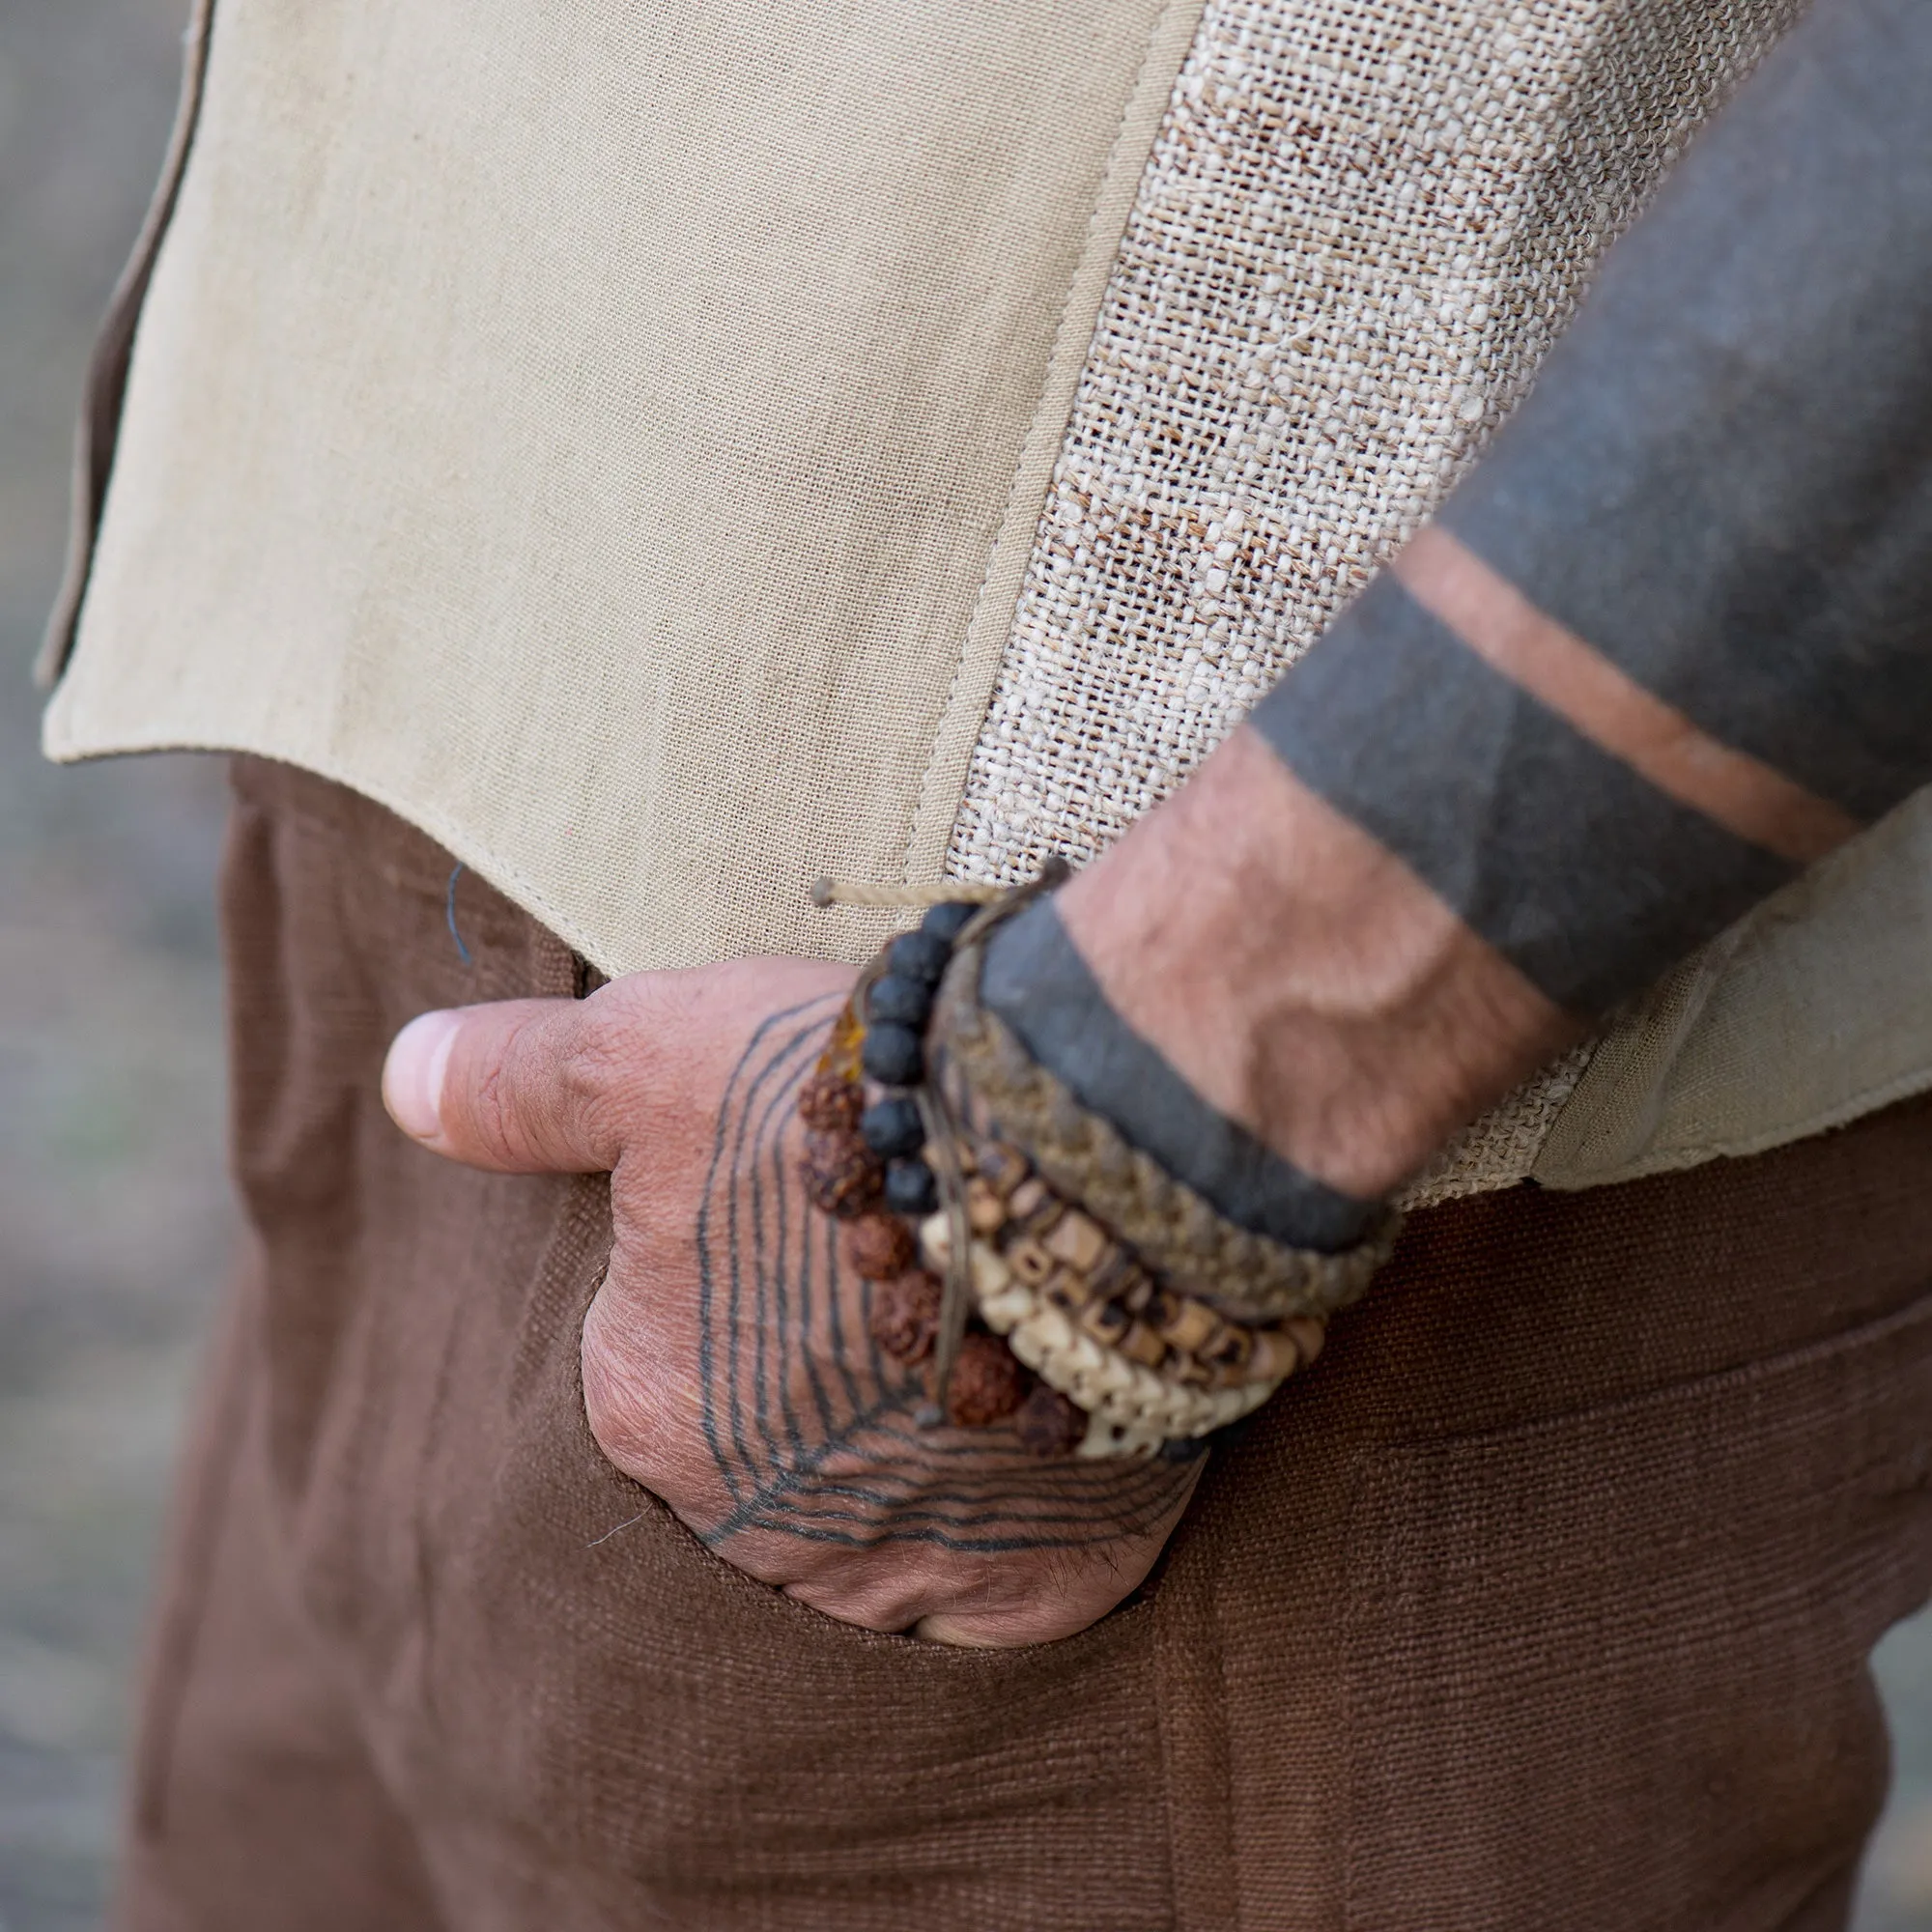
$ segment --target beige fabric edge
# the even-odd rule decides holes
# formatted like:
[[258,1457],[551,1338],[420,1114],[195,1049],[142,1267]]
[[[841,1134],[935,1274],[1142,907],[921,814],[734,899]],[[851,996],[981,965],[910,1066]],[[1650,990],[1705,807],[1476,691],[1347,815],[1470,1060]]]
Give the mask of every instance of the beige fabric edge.
[[[903,878],[924,882],[942,878],[970,763],[1032,557],[1036,534],[1119,249],[1178,75],[1198,29],[1206,0],[1165,0],[1147,42],[1110,147],[1074,275],[1067,287],[1046,369],[953,672],[908,833]],[[326,755],[304,755],[303,767],[370,798],[431,836],[605,974],[631,969],[526,875],[455,818]],[[174,137],[163,177],[115,298],[115,315],[128,310],[122,366],[185,168],[202,95],[214,0],[197,0]],[[280,759],[286,748],[242,732],[213,733],[205,739],[118,731],[106,746],[67,731],[57,705],[43,720],[43,752],[55,764],[160,753],[245,753]],[[54,690],[71,651],[89,584],[102,508],[82,493],[93,471],[77,475],[68,577],[35,668],[43,689]],[[854,936],[836,916],[826,918],[826,952],[853,952]],[[80,436],[83,463],[98,398],[91,383]],[[868,951],[885,926],[877,916],[867,921],[856,950]]]
[[1196,35],[1206,0],[1166,0],[1143,54],[1108,156],[1075,274],[1068,287],[1042,387],[1022,447],[1010,493],[969,621],[911,823],[904,865],[907,881],[937,880],[944,876],[975,746],[979,740],[1033,555],[1036,533],[1063,446],[1117,256],[1179,73]]
[[183,75],[175,119],[160,174],[135,242],[113,290],[90,362],[74,444],[68,543],[58,593],[31,671],[37,690],[51,692],[62,674],[72,647],[94,560],[95,544],[104,501],[136,323],[159,247],[173,214],[193,140],[205,82],[214,0],[195,0],[185,36]]
[[1932,1063],[1809,1115],[1755,1133],[1707,1142],[1690,1142],[1652,1151],[1612,1169],[1599,1173],[1570,1173],[1553,1164],[1547,1173],[1541,1161],[1530,1177],[1554,1191],[1581,1191],[1698,1166],[1716,1159],[1748,1157],[1847,1126],[1870,1114],[1932,1091]]
[[[55,760],[173,748],[247,751],[289,760],[352,786],[466,852],[466,859],[550,923],[585,941],[580,950],[608,966],[680,965],[747,951],[790,951],[862,958],[891,924],[879,916],[813,914],[806,898],[810,879],[827,870],[854,879],[904,877],[909,852],[920,843],[931,854],[926,876],[936,876],[950,826],[932,822],[957,803],[944,795],[947,772],[962,770],[980,716],[1054,459],[1125,219],[1199,14],[1201,0],[1154,0],[1132,9],[1127,29],[1103,46],[1057,49],[1104,75],[1105,100],[1078,122],[1078,149],[1034,184],[1034,208],[1044,188],[1055,188],[1059,210],[1022,234],[1052,278],[1003,284],[978,323],[970,303],[958,330],[939,345],[969,360],[977,347],[998,358],[979,390],[951,409],[952,443],[905,424],[920,399],[895,394],[881,403],[874,440],[846,469],[814,446],[845,497],[828,510],[804,471],[780,470],[783,489],[751,506],[769,521],[811,497],[815,513],[798,517],[792,527],[830,534],[800,539],[780,560],[791,567],[832,554],[816,580],[829,590],[796,624],[801,661],[857,639],[833,685],[807,692],[831,710],[831,764],[862,810],[842,816],[826,802],[825,787],[781,786],[783,811],[765,817],[776,829],[751,852],[719,830],[758,787],[732,769],[724,804],[692,838],[692,773],[717,770],[719,731],[677,737],[672,753],[649,743],[644,773],[618,785],[597,774],[621,769],[623,756],[604,707],[565,785],[550,787],[551,810],[521,831],[477,797],[504,797],[503,773],[466,760],[445,801],[422,772],[444,748],[398,744],[392,721],[406,717],[411,668],[381,649],[382,637],[366,623],[338,651],[326,624],[305,626],[311,654],[276,686],[256,663],[234,694],[215,693],[192,673],[193,654],[209,649],[195,598],[178,595],[188,566],[168,564],[168,530],[185,522],[219,533],[244,506],[219,501],[240,460],[212,464],[198,480],[201,507],[185,502],[166,444],[189,412],[209,403],[226,412],[230,439],[243,442],[260,417],[249,414],[251,367],[244,355],[219,364],[206,350],[210,329],[272,319],[273,301],[209,266],[221,255],[208,232],[219,221],[231,238],[260,213],[255,184],[232,166],[204,182],[199,203],[192,165],[141,317],[137,362],[108,509],[97,537],[76,650],[49,713],[45,747]],[[634,711],[643,683],[662,685],[691,712],[709,719],[711,688],[692,671],[690,639],[709,623],[760,641],[781,633],[792,649],[793,632],[769,623],[782,571],[749,574],[750,600],[715,588],[745,556],[721,553],[722,571],[688,569],[690,530],[672,517],[668,539],[639,505],[639,480],[686,516],[682,479],[665,469],[666,451],[681,456],[682,418],[634,462],[620,507],[603,517],[612,541],[600,550],[583,535],[584,523],[555,512],[580,510],[592,465],[550,463],[563,441],[526,406],[502,433],[483,438],[483,457],[500,466],[518,441],[535,461],[528,511],[517,491],[480,489],[485,523],[505,526],[513,543],[522,524],[549,517],[549,567],[517,601],[496,581],[484,626],[472,625],[469,584],[404,575],[398,595],[394,561],[413,548],[435,551],[435,516],[381,523],[377,507],[349,514],[347,537],[369,603],[391,632],[410,622],[437,674],[470,691],[527,690],[542,678],[502,655],[503,639],[517,631],[582,668],[578,681],[592,690],[630,663],[647,663],[650,675],[620,693]],[[823,430],[822,383],[795,377],[801,354],[788,338],[781,343],[786,382],[749,430],[737,422],[720,451],[701,446],[713,487],[733,469],[757,477],[756,435]],[[281,613],[257,595],[269,569],[217,535],[202,545],[209,566],[189,588],[212,582],[241,613],[226,646],[241,653],[244,638],[273,638]],[[868,583],[904,557],[858,567],[838,552],[845,531],[863,529],[866,496],[906,505],[895,534],[912,564],[898,579]],[[330,372],[365,367],[337,338],[355,349],[367,308],[340,300],[382,251],[373,244],[348,261],[327,330]],[[568,431],[596,454],[602,411],[589,405],[584,362],[565,355],[554,370]],[[283,603],[299,617],[305,591],[331,592],[316,540],[291,542],[273,562],[289,591]],[[599,784],[620,791],[631,810],[596,851],[561,844],[595,802]],[[889,188],[905,189],[886,213],[918,220],[919,196],[933,190],[927,174],[894,170],[893,151],[875,146],[876,173]],[[515,765],[515,740],[544,715],[510,700],[508,711],[492,715],[487,697],[470,709],[506,724],[488,744],[495,766]],[[197,154],[220,153],[211,118],[222,103],[222,42],[231,10],[225,4],[214,43]],[[582,617],[548,633],[526,607],[588,582]],[[349,183],[326,181],[325,210],[340,233],[359,237],[366,229]],[[735,670],[742,707],[762,700],[763,666],[783,664],[766,640]],[[489,362],[497,318],[465,313],[470,386]],[[259,194],[309,192],[298,154],[272,151],[280,171]],[[690,317],[671,304],[634,326],[667,332],[673,352],[693,337]],[[1042,85],[1028,112],[987,122],[997,128],[1052,113],[1073,126],[1058,89]],[[419,459],[391,492],[406,507],[438,501]],[[850,203],[843,237],[862,270],[881,255]],[[318,417],[327,404],[293,406],[300,431],[332,462],[338,454]],[[735,499],[714,508],[744,550],[758,537],[755,517],[739,516]],[[789,707],[781,699],[770,711],[803,720],[791,738],[808,747],[818,724],[809,706]],[[570,258],[598,295],[604,292],[603,252]],[[398,227],[418,216],[399,189],[383,238],[392,246]],[[147,401],[145,466],[129,461],[142,397]],[[444,518],[478,550],[469,502]],[[466,715],[447,721],[443,737],[456,744],[478,721]],[[638,863],[652,844],[691,857],[650,866]],[[814,57],[832,58],[827,30],[806,38]],[[661,636],[671,647],[644,660],[632,655],[639,639],[657,646]],[[536,846],[571,855],[553,877]],[[713,599],[697,610],[675,594],[693,584]],[[1036,29],[1028,25],[1013,45],[1018,54],[1035,53]],[[980,209],[980,228],[997,237],[998,206]],[[716,265],[707,254],[691,282],[701,290]],[[329,478],[305,473],[291,487],[321,490]],[[420,330],[395,363],[422,358]],[[928,8],[908,7],[912,26],[937,18]],[[356,446],[334,467],[351,469],[368,454]],[[949,447],[967,477],[945,479]],[[157,314],[163,297],[173,299],[164,340]],[[634,89],[648,107],[656,71]],[[419,304],[432,276],[425,270],[411,287]],[[890,347],[895,323],[887,313],[878,325]],[[843,172],[867,186],[865,165],[856,162]],[[847,128],[837,151],[864,147]],[[262,34],[235,45],[260,56]],[[188,252],[186,214],[202,217]],[[895,485],[894,463],[919,486]],[[373,58],[345,72],[384,71]],[[915,837],[923,803],[929,813],[923,839]],[[998,435],[991,447],[977,433],[989,422]],[[288,277],[270,293],[287,305]],[[616,378],[640,365],[618,357]],[[230,65],[242,73],[247,52],[237,50]],[[739,212],[726,196],[722,207],[726,222]],[[555,915],[564,902],[578,915],[567,922]],[[471,827],[469,838],[451,837],[458,822]],[[507,553],[482,546],[486,563]],[[656,218],[646,196],[639,219]],[[976,344],[973,328],[999,331]],[[739,867],[722,887],[720,867]],[[613,914],[613,903],[650,910]],[[979,139],[983,114],[965,130]],[[911,661],[895,656],[910,639]],[[211,314],[187,313],[195,299]],[[936,352],[921,367],[940,368]],[[453,794],[469,787],[469,808]],[[514,676],[493,681],[505,664]],[[311,668],[313,690],[299,688]]]
[[1528,1174],[1541,1184],[1571,1191],[1756,1153],[1833,1128],[1932,1088],[1932,1002],[1924,995],[1925,964],[1932,955],[1932,792],[1927,790],[1769,900],[1665,978],[1601,1040],[1549,1126]]
[[[467,834],[453,818],[388,790],[366,774],[326,757],[304,757],[298,767],[366,797],[433,838],[467,869],[472,870],[520,908],[538,920],[574,952],[609,978],[633,970],[614,959],[565,909],[530,881],[503,864],[483,842]],[[243,741],[243,734],[203,741],[158,738],[152,742],[122,742],[111,750],[64,751],[48,734],[43,740],[43,753],[55,764],[96,763],[114,758],[168,753],[258,756],[283,763],[289,762],[273,746]]]

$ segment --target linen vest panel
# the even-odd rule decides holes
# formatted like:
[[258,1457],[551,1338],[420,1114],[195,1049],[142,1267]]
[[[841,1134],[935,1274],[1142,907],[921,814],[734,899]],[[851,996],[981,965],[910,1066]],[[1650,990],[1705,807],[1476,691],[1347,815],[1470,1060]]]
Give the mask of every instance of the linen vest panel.
[[[182,743],[262,752],[348,783],[418,824],[606,970],[682,965],[753,950],[862,949],[885,922],[828,923],[806,896],[814,875],[898,873],[936,741],[952,730],[961,774],[984,700],[954,692],[969,633],[991,677],[1108,270],[1200,0],[910,0],[635,4],[635,0],[214,0],[193,143],[144,303],[74,655],[48,719],[56,756]],[[956,776],[932,832],[935,869],[957,805]]]
[[[495,0],[218,0],[187,166],[152,267],[107,493],[71,667],[48,718],[56,757],[187,744],[265,753],[348,782],[429,832],[608,972],[771,949],[862,955],[884,917],[808,908],[811,877],[1019,876],[1050,849],[1091,856],[1182,779],[1444,496],[1530,381],[1599,260],[1701,122],[1802,10],[1789,0],[1009,0],[775,10],[717,0],[691,14],[580,0],[537,17]],[[1573,1055],[1474,1127],[1413,1193],[1419,1201],[1538,1176],[1577,1185],[1812,1132],[1932,1079],[1932,1028],[1893,1025],[1917,977],[1905,941],[1871,952],[1851,1032],[1833,991],[1855,935],[1932,925],[1915,825],[1887,825],[1679,975],[1596,1052]]]

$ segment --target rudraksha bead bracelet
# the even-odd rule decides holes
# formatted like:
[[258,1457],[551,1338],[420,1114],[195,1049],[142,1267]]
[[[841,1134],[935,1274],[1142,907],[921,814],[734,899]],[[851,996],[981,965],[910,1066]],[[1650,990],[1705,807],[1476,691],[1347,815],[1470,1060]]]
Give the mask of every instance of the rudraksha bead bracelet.
[[928,910],[919,929],[895,939],[862,978],[798,1099],[809,1132],[803,1176],[815,1207],[847,1222],[843,1258],[871,1288],[870,1333],[883,1351],[908,1366],[934,1361],[946,1383],[935,1395],[948,1420],[961,1426],[986,1426],[1019,1414],[1023,1438],[1043,1453],[1059,1453],[1085,1435],[1086,1419],[1050,1389],[1037,1392],[1034,1378],[1003,1341],[981,1328],[948,1337],[943,1281],[924,1266],[914,1227],[941,1208],[939,1181],[927,1157],[928,1119],[918,1098],[925,1080],[924,1038],[936,990],[959,935],[983,910],[971,902],[945,902]]

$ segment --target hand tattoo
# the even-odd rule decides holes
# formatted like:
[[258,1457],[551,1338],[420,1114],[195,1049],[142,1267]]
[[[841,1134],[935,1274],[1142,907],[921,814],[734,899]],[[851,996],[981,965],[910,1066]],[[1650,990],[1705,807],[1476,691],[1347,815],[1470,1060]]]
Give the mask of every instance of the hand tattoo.
[[908,1368],[887,1357],[870,1337],[871,1288],[839,1256],[838,1225],[810,1209],[796,1173],[802,1140],[795,1093],[813,1064],[838,1001],[827,997],[770,1015],[758,1028],[733,1069],[723,1100],[696,1226],[698,1364],[703,1435],[729,1505],[699,1532],[716,1548],[754,1530],[858,1548],[913,1542],[959,1551],[1087,1550],[1159,1534],[1179,1512],[1202,1463],[1043,1462],[1025,1450],[1010,1423],[980,1429],[921,1428],[913,1418],[929,1399],[923,1365]]

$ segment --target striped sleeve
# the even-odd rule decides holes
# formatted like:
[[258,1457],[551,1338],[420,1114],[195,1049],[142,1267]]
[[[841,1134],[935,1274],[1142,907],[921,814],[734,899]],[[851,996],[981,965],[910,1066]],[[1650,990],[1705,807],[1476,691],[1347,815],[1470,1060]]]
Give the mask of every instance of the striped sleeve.
[[1919,0],[1824,0],[1680,166],[1664,195],[1622,245],[1532,395],[1437,520],[1257,709],[1256,727],[1299,778],[1394,851],[1479,934],[1561,1006],[1593,1013],[1637,989],[1785,880],[1932,779],[1932,9]]

